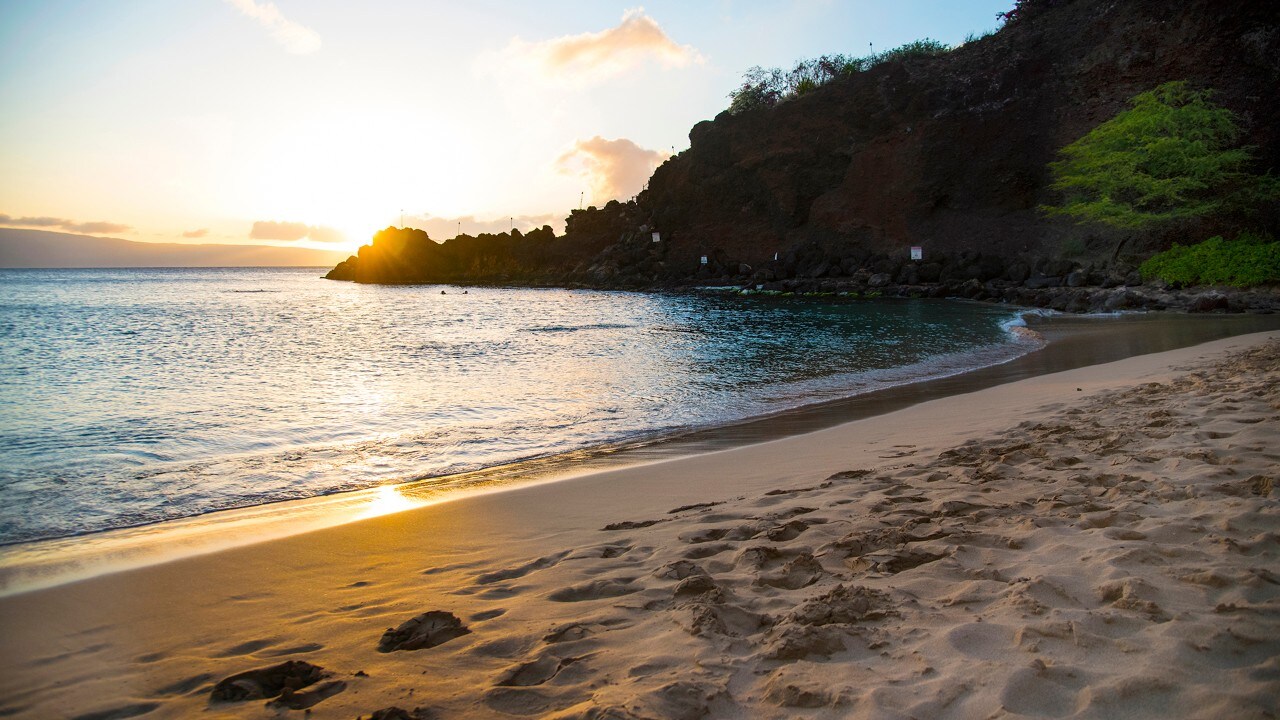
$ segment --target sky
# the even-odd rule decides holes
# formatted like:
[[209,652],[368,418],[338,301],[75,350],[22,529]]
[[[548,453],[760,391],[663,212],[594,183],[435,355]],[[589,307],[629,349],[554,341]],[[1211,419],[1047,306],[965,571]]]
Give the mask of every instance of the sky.
[[547,0],[538,2],[393,0],[0,0],[0,224],[148,241],[276,244],[352,250],[387,225],[423,227],[434,239],[550,224],[559,232],[570,209],[635,196],[658,163],[688,147],[688,129],[724,110],[744,71],[754,65],[791,67],[799,59],[837,52],[858,56],[928,37],[953,45],[997,26],[996,13],[1012,6],[1012,0],[680,0],[627,3]]

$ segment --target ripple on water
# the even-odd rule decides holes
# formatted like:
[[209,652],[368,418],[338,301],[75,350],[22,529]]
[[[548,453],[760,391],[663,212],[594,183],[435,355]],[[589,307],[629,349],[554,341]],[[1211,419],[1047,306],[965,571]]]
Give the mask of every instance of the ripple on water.
[[535,289],[473,289],[441,296],[439,287],[375,287],[319,280],[315,269],[5,270],[0,285],[0,451],[0,543],[54,537],[461,471],[727,421],[1008,359],[1027,349],[1011,338],[1012,311],[992,307],[932,301],[834,302],[713,295],[668,295]]

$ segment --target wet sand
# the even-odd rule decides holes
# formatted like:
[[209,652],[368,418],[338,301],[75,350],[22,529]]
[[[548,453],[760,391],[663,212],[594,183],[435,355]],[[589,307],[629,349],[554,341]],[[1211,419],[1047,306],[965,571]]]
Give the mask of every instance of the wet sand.
[[396,717],[722,718],[741,717],[1273,717],[1280,692],[1280,514],[1272,488],[1280,476],[1280,333],[1270,331],[1009,382],[786,438],[592,472],[577,478],[476,496],[0,599],[0,717],[114,717],[311,717]]

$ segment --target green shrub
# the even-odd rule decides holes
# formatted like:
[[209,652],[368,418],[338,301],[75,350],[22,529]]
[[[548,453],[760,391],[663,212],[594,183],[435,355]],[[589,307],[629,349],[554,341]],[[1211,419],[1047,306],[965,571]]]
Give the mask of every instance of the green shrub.
[[885,62],[937,56],[950,51],[950,46],[932,39],[922,39],[883,52],[859,58],[841,54],[827,55],[799,61],[792,69],[752,67],[745,72],[740,87],[729,93],[730,102],[729,113],[734,114],[763,107],[773,107],[779,103],[808,93],[839,78],[866,71]]
[[1280,182],[1275,177],[1250,173],[1251,148],[1238,146],[1242,133],[1237,117],[1227,109],[1210,102],[1211,92],[1193,90],[1185,81],[1173,81],[1133,97],[1126,109],[1059,151],[1060,159],[1048,165],[1054,177],[1052,187],[1065,195],[1062,205],[1041,207],[1049,213],[1131,229],[1193,219],[1221,211],[1253,212],[1255,208],[1280,198]]
[[1141,276],[1147,280],[1158,278],[1167,282],[1188,285],[1225,285],[1244,287],[1265,284],[1280,283],[1280,243],[1265,235],[1242,233],[1234,240],[1226,241],[1219,235],[1195,245],[1183,246],[1175,243],[1169,250],[1156,254],[1140,266]]
[[784,89],[783,72],[777,68],[766,69],[755,65],[744,73],[742,85],[737,89],[729,93],[731,101],[728,112],[735,114],[763,107],[773,107],[782,97]]
[[885,62],[915,58],[935,57],[949,52],[951,48],[946,44],[936,40],[927,38],[911,42],[871,57],[871,66],[878,65]]

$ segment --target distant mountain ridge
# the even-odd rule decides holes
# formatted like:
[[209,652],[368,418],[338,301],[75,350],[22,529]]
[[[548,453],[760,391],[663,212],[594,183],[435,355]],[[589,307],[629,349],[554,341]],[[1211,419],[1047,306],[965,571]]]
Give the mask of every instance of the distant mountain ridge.
[[133,267],[269,267],[296,266],[323,267],[333,265],[345,256],[344,252],[257,245],[158,243],[138,242],[115,238],[99,237],[29,229],[0,228],[0,268],[110,268]]

